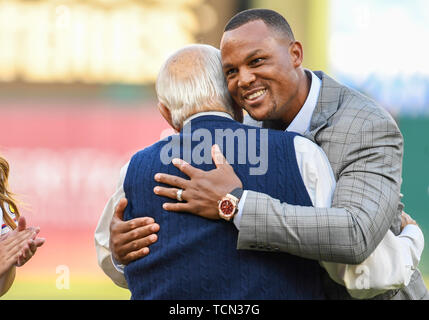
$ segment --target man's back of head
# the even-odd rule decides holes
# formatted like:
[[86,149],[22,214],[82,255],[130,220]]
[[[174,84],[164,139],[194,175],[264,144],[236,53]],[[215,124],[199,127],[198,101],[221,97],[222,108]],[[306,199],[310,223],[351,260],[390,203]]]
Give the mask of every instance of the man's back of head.
[[184,120],[194,114],[207,111],[221,111],[233,114],[231,100],[223,73],[220,54],[219,50],[209,45],[195,44],[183,48],[177,51],[169,57],[162,67],[157,78],[156,87],[159,102],[166,106],[170,110],[173,125],[177,128],[181,128]]

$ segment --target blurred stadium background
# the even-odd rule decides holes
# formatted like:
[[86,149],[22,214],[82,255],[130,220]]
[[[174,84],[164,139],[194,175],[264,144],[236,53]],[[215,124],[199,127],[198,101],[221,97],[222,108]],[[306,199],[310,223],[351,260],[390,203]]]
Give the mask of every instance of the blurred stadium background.
[[[249,8],[263,7],[274,9],[284,14],[291,24],[297,38],[304,43],[305,66],[315,70],[323,70],[339,80],[373,97],[391,112],[398,122],[405,138],[402,193],[406,209],[420,224],[425,234],[429,236],[429,62],[429,45],[426,39],[429,34],[429,2],[425,0],[277,0],[0,0],[0,152],[11,164],[11,187],[22,202],[22,211],[31,225],[41,226],[41,235],[48,240],[28,264],[18,269],[15,284],[2,299],[130,299],[128,291],[115,286],[97,266],[93,235],[99,217],[105,204],[115,187],[120,168],[134,152],[158,140],[168,126],[157,113],[154,86],[157,71],[164,59],[173,51],[189,43],[208,43],[218,47],[224,25],[236,12]],[[429,252],[426,247],[420,267],[425,276],[429,280]],[[67,272],[70,277],[69,288],[57,287],[58,283]]]

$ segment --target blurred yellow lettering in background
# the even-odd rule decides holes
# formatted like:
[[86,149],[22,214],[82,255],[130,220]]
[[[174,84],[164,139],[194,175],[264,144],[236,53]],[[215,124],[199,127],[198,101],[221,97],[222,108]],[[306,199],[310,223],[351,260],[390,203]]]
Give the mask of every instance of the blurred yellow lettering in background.
[[114,82],[139,84],[153,82],[162,63],[171,52],[191,42],[195,42],[194,35],[200,27],[194,9],[202,4],[205,0],[177,0],[173,1],[159,0],[148,1],[126,0],[94,0],[90,1],[48,0],[31,1],[13,0],[0,0],[0,81],[57,82],[108,83]]

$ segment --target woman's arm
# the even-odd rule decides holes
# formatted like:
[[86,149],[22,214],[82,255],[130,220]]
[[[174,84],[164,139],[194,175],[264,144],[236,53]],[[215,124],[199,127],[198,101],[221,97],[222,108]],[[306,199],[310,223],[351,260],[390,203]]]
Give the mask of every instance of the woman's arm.
[[1,277],[0,275],[0,296],[2,296],[9,290],[12,285],[15,278],[16,271],[16,267],[15,266],[11,266]]

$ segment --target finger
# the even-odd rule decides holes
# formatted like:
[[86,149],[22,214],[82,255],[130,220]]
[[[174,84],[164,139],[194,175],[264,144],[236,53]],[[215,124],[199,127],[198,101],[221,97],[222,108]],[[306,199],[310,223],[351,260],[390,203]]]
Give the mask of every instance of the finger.
[[184,203],[181,202],[177,203],[164,203],[163,205],[163,209],[168,211],[185,212],[191,212],[191,207],[188,203]]
[[34,240],[29,240],[29,243],[30,253],[33,254],[36,252],[37,248],[36,244]]
[[126,257],[129,253],[138,251],[146,247],[148,247],[154,243],[158,240],[158,236],[155,234],[150,234],[150,235],[141,239],[138,239],[125,245],[121,251],[125,254],[126,254],[124,259],[126,259]]
[[157,173],[155,176],[155,181],[169,185],[177,188],[186,189],[186,187],[189,182],[189,180],[183,179],[183,178],[172,175]]
[[190,164],[183,160],[178,158],[176,158],[172,160],[173,165],[179,169],[182,172],[191,178],[198,174],[202,172],[202,170],[196,168],[190,165]]
[[33,230],[29,229],[26,229],[26,230],[16,233],[12,235],[8,238],[5,241],[6,246],[10,251],[10,248],[15,246],[20,248],[24,245],[25,245],[27,240],[32,238],[36,236],[36,234]]
[[121,220],[123,220],[123,216],[125,209],[127,205],[127,199],[125,198],[121,198],[115,209],[114,216]]
[[19,217],[17,230],[20,231],[24,231],[26,228],[26,221],[25,217],[21,216],[22,217]]
[[[10,248],[8,248],[8,256],[12,257],[15,256],[21,255],[22,250],[23,246],[24,245],[15,245]],[[16,262],[15,260],[14,262]]]
[[21,252],[18,256],[16,263],[16,266],[21,267],[24,263],[24,259],[22,254]]
[[221,167],[221,165],[227,164],[228,166],[229,164],[223,154],[220,150],[219,146],[215,144],[215,145],[212,146],[211,152],[213,161],[217,169]]
[[[154,188],[154,193],[159,196],[162,196],[167,197],[171,199],[177,199],[177,193],[179,189],[175,188],[167,188],[158,186]],[[184,196],[185,190],[182,193],[182,200],[185,200]]]
[[411,216],[404,212],[402,212],[402,216],[405,218],[408,223],[416,223],[416,222]]
[[33,256],[35,254],[35,250],[34,252],[30,250],[27,250],[25,254],[22,259],[21,264],[22,265],[26,264]]
[[146,256],[150,253],[150,249],[147,247],[145,247],[141,249],[140,250],[131,252],[128,254],[126,256],[122,261],[123,261],[122,263],[126,265],[133,261]]
[[127,244],[131,243],[137,240],[141,240],[146,238],[159,231],[160,227],[158,224],[154,223],[149,225],[135,229],[128,233],[127,236],[122,244],[126,249]]
[[159,225],[154,223],[147,226],[139,227],[118,235],[116,236],[112,236],[110,240],[110,245],[113,253],[114,251],[116,256],[122,256],[126,254],[126,250],[123,250],[124,246],[129,243],[136,240],[141,239],[159,231]]
[[41,247],[46,241],[46,239],[44,238],[38,238],[34,239],[34,241],[37,247]]
[[408,219],[411,219],[412,221],[412,217],[408,214],[406,212],[402,212],[402,215]]
[[146,226],[155,222],[152,217],[142,217],[138,218],[135,218],[131,220],[124,222],[120,220],[116,220],[114,224],[112,219],[111,232],[111,236],[117,239],[118,243],[121,244],[128,241],[122,240],[129,237],[129,233],[136,229]]
[[27,230],[32,231],[31,238],[34,240],[39,233],[40,232],[40,228],[38,227],[30,227],[25,230]]
[[23,266],[26,262],[30,260],[33,255],[33,253],[30,248],[29,245],[28,247],[24,249],[21,253],[21,254],[18,259],[18,266]]
[[27,259],[28,254],[29,256],[30,249],[28,245],[28,242],[25,247],[21,250],[22,256],[24,260]]

